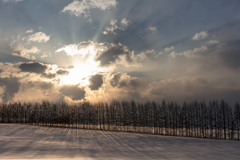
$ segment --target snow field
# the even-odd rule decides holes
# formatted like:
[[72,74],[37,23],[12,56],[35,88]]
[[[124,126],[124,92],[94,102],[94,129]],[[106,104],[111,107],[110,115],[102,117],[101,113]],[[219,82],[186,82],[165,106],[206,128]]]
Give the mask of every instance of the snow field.
[[63,128],[57,127],[38,126],[11,124],[0,124],[0,159],[50,159],[67,159],[85,159],[89,160],[96,159],[126,160],[131,159],[165,159],[163,160],[172,159],[183,160],[198,159],[196,160],[210,159],[227,160],[225,159],[240,160],[240,154],[239,150],[240,146],[240,142],[236,140],[220,140],[212,139],[194,138],[167,136],[122,132],[105,131],[82,129]]

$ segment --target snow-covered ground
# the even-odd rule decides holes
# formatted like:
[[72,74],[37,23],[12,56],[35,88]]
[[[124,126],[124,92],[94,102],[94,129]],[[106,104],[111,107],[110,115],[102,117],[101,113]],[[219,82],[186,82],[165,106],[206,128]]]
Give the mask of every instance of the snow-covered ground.
[[171,159],[175,160],[182,159],[180,160],[196,159],[239,160],[240,158],[240,141],[230,140],[221,140],[197,138],[177,137],[156,135],[132,133],[107,131],[62,128],[12,124],[0,124],[0,159],[56,159],[88,159],[86,160],[95,159],[111,159],[109,160],[120,159],[124,160],[131,159]]

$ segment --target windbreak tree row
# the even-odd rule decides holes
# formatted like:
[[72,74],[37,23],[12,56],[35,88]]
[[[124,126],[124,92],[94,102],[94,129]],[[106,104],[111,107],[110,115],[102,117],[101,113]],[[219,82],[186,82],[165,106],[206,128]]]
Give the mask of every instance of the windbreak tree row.
[[176,136],[199,137],[205,138],[228,139],[235,139],[239,140],[240,136],[240,106],[237,102],[234,107],[231,107],[224,101],[219,102],[214,100],[207,103],[203,101],[201,102],[194,101],[190,103],[185,102],[181,105],[174,102],[167,102],[163,100],[162,103],[151,102],[141,103],[133,101],[117,101],[115,100],[110,103],[96,103],[94,104],[87,102],[71,105],[63,102],[59,103],[51,103],[47,101],[43,101],[42,103],[16,103],[0,104],[0,123],[19,123],[26,124],[43,125],[61,127],[83,128],[92,129],[109,130],[135,132]]

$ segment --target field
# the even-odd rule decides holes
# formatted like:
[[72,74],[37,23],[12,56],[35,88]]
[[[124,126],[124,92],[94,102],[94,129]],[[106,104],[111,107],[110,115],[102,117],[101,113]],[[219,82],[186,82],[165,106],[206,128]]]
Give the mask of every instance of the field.
[[240,156],[239,147],[240,149],[240,143],[236,140],[222,140],[198,138],[168,136],[145,134],[122,132],[106,131],[82,129],[67,128],[29,125],[9,124],[0,124],[0,159],[185,159],[183,160],[192,159],[224,159],[238,160]]

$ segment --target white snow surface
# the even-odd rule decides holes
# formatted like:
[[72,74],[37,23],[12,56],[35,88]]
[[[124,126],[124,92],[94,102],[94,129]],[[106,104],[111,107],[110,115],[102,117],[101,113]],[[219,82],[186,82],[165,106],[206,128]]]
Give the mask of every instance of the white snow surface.
[[135,159],[147,160],[151,159],[166,160],[170,159],[177,160],[203,160],[207,159],[216,160],[240,160],[240,141],[234,140],[218,140],[214,139],[192,138],[168,136],[145,134],[96,130],[78,129],[27,125],[11,124],[0,124],[0,159],[45,159],[49,160],[64,159],[66,160],[71,159],[76,159],[81,160],[85,159],[89,160],[96,159],[124,160]]

